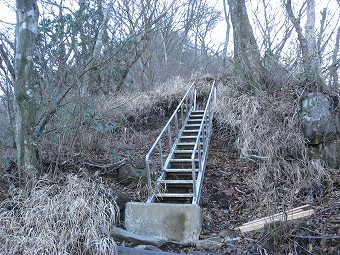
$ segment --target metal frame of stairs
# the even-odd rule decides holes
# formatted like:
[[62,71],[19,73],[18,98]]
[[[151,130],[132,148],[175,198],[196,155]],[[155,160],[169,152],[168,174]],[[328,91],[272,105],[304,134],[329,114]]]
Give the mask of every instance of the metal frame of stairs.
[[212,85],[208,99],[204,107],[197,106],[197,92],[195,82],[191,85],[150,149],[145,158],[146,162],[148,189],[148,196],[147,203],[199,204],[202,188],[208,153],[209,146],[212,130],[213,108],[216,103],[216,87],[214,81]]

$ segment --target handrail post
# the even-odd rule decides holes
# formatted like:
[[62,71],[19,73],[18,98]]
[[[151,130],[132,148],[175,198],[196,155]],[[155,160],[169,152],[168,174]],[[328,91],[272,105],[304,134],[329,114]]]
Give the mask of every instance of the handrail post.
[[196,175],[195,171],[196,167],[195,162],[195,157],[194,157],[196,149],[196,145],[195,145],[192,158],[191,157],[192,163],[192,172],[193,188],[193,200],[195,200],[197,196],[196,179]]
[[179,130],[178,119],[178,115],[176,112],[175,119],[175,124],[176,132],[177,134]]
[[160,162],[162,170],[163,170],[164,165],[163,167],[163,162],[162,147],[161,141],[160,139],[158,143],[159,147],[159,150]]
[[197,94],[197,90],[195,86],[194,93],[194,104],[193,109],[196,110],[196,104]]
[[172,145],[172,138],[170,124],[168,127],[168,132],[169,144],[169,148],[171,151]]
[[151,197],[152,195],[152,191],[151,176],[150,169],[149,158],[149,154],[147,154],[145,158],[146,166],[147,173],[147,177],[148,193],[148,197]]
[[214,106],[216,106],[217,102],[217,88],[215,84],[215,80],[213,85],[214,87]]

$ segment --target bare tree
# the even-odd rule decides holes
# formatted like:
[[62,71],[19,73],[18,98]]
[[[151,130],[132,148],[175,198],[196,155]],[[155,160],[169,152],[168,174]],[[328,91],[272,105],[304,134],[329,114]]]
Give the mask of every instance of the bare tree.
[[338,27],[335,44],[332,56],[332,63],[330,69],[330,87],[337,88],[335,87],[339,86],[339,77],[338,73],[339,67],[339,50],[340,32],[340,27]]
[[252,28],[249,21],[245,4],[245,0],[228,0],[229,7],[233,29],[234,45],[234,50],[235,68],[236,72],[245,77],[248,82],[256,90],[262,90],[265,86],[265,71],[263,66],[261,62],[261,58],[258,46],[255,39]]
[[16,39],[15,64],[15,82],[16,120],[16,131],[17,157],[17,163],[19,171],[19,177],[22,185],[30,185],[37,175],[37,162],[36,147],[37,143],[35,135],[36,113],[37,109],[36,98],[37,82],[35,72],[34,59],[36,55],[36,42],[38,30],[38,24],[39,12],[36,0],[16,0],[17,14]]
[[285,5],[287,13],[289,17],[293,24],[298,36],[298,39],[302,55],[304,72],[306,81],[309,86],[313,89],[324,89],[325,85],[325,80],[322,74],[321,67],[321,58],[317,46],[316,38],[315,33],[315,0],[307,0],[307,19],[305,29],[305,34],[301,26],[300,18],[295,17],[293,12],[291,0],[287,0]]
[[224,42],[223,53],[222,53],[224,65],[225,67],[226,62],[227,52],[229,44],[230,32],[231,28],[230,19],[229,9],[228,11],[226,0],[223,0],[223,6],[224,16],[227,28],[226,31],[225,41]]

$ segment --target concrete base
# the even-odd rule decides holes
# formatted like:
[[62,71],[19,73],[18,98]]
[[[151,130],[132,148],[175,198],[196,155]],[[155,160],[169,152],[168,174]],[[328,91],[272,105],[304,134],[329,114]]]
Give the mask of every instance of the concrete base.
[[184,243],[193,243],[199,240],[199,236],[202,228],[202,213],[199,205],[189,204],[144,203],[134,202],[129,202],[126,204],[125,215],[125,224],[126,230],[139,235],[151,236],[169,241],[172,241]]

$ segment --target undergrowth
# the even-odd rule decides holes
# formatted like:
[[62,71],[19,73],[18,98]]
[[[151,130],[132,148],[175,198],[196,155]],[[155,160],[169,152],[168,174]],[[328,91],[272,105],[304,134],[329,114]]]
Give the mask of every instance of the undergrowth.
[[[229,82],[227,86],[220,86],[218,104],[216,108],[216,117],[218,125],[224,130],[229,129],[229,132],[221,132],[221,136],[233,134],[234,136],[235,145],[240,153],[241,158],[253,162],[257,167],[256,173],[249,173],[248,183],[255,192],[259,201],[268,200],[268,194],[273,192],[279,186],[283,186],[286,191],[286,199],[293,203],[293,199],[289,198],[291,191],[301,187],[309,187],[319,185],[330,176],[330,169],[326,168],[324,164],[321,160],[309,159],[303,136],[300,131],[299,114],[299,103],[300,97],[298,91],[286,90],[288,91],[278,90],[265,91],[252,94],[238,88]],[[274,199],[268,203],[276,203]]]
[[116,223],[119,216],[119,210],[111,194],[100,183],[77,178],[78,177],[69,174],[63,184],[52,183],[47,177],[42,177],[28,195],[22,190],[15,188],[10,189],[9,194],[7,199],[3,201],[0,207],[0,253],[11,254],[116,254],[116,245],[114,241],[110,236],[110,228]]

